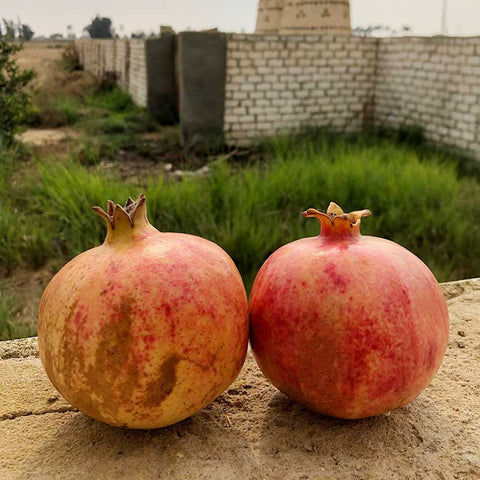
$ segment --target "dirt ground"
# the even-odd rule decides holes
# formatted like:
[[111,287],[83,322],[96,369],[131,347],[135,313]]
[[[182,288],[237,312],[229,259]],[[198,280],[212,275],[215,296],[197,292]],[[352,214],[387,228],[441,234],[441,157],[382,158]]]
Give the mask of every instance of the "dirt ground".
[[63,50],[69,44],[65,42],[26,42],[22,51],[18,52],[18,63],[21,68],[33,68],[37,73],[37,77],[35,81],[37,85],[41,85],[49,78],[52,68],[55,68],[56,64],[61,58]]
[[71,128],[65,127],[61,128],[43,128],[29,129],[18,135],[18,139],[22,142],[35,146],[57,145],[61,142],[70,138],[74,138],[78,136],[78,132]]

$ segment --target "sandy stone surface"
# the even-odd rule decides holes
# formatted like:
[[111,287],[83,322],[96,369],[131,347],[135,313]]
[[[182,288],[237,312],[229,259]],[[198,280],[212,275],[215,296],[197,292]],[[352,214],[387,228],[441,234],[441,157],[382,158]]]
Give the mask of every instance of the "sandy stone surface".
[[443,285],[450,311],[451,333],[448,351],[440,372],[423,394],[410,405],[378,417],[356,421],[338,420],[313,413],[279,393],[264,379],[250,353],[241,375],[229,390],[203,411],[180,423],[162,430],[130,431],[113,428],[88,418],[65,403],[50,384],[37,357],[35,339],[0,343],[0,476],[1,480],[20,479],[248,479],[317,480],[444,479],[479,480],[480,471],[480,279]]

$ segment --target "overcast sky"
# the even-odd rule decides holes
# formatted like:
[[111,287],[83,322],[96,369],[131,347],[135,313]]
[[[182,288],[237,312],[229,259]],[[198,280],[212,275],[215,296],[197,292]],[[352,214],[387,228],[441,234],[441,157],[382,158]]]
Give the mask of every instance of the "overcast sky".
[[[176,30],[218,28],[223,31],[253,32],[255,25],[258,0],[77,0],[0,0],[0,17],[15,19],[19,16],[23,23],[28,23],[37,35],[48,35],[58,32],[65,35],[67,25],[72,24],[77,36],[96,14],[111,17],[117,32],[128,34],[135,30],[158,31],[158,25],[170,25]],[[351,0],[353,26],[365,26],[377,24],[385,24],[396,28],[406,25],[412,26],[414,34],[436,34],[440,31],[442,0]],[[480,0],[448,0],[448,33],[455,35],[480,35]]]

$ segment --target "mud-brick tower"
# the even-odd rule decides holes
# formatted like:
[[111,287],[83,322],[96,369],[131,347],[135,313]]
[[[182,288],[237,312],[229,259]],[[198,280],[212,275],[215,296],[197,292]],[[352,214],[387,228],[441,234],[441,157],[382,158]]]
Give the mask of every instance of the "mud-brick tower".
[[279,31],[283,34],[306,34],[310,33],[317,34],[323,33],[344,34],[351,34],[350,11],[350,0],[284,0],[282,18]]
[[280,28],[281,23],[284,0],[259,0],[256,29],[255,33],[259,34],[270,33],[278,33]]
[[342,34],[351,34],[350,5],[350,0],[259,0],[256,33],[306,34],[319,34],[323,33]]

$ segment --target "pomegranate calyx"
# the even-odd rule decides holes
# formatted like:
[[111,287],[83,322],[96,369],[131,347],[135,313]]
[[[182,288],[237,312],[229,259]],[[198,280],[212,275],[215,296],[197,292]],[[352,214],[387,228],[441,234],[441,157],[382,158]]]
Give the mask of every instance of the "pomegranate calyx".
[[371,215],[371,211],[367,209],[363,210],[356,211],[349,213],[345,213],[342,208],[333,202],[331,202],[325,214],[324,213],[314,208],[310,208],[303,212],[302,215],[307,218],[315,217],[319,219],[322,224],[322,220],[327,219],[334,225],[335,220],[338,219],[349,221],[352,227],[359,225],[362,218],[366,217]]
[[325,239],[337,239],[358,238],[360,235],[360,224],[362,218],[371,215],[371,210],[363,210],[346,213],[336,204],[331,201],[326,213],[324,213],[314,208],[310,208],[301,214],[305,217],[314,217],[318,219],[321,225],[321,229],[320,236]]
[[[112,241],[115,237],[118,238],[122,237],[126,238],[130,238],[133,231],[150,225],[147,218],[146,211],[146,198],[142,193],[135,202],[130,196],[126,202],[124,207],[109,200],[107,202],[107,207],[106,211],[100,207],[94,205],[93,210],[106,222],[107,228],[107,242]],[[123,233],[128,234],[123,236]]]

